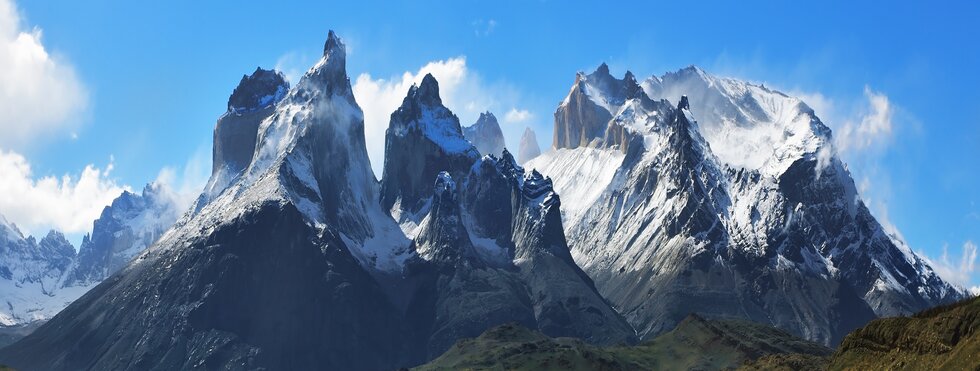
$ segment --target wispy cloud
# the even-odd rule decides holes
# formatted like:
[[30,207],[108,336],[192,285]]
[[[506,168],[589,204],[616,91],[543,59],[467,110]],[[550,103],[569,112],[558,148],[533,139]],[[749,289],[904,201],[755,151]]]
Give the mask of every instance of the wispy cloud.
[[526,122],[531,119],[533,115],[530,111],[523,109],[512,108],[505,114],[504,119],[505,123],[522,123]]
[[51,55],[42,43],[42,30],[37,27],[29,29],[22,25],[16,6],[11,0],[0,0],[0,134],[0,146],[11,148],[23,147],[40,136],[63,131],[66,136],[72,133],[71,127],[80,123],[78,118],[87,104],[87,92],[68,62]]
[[868,86],[864,87],[864,95],[867,101],[857,120],[845,120],[842,126],[836,131],[835,142],[839,151],[843,153],[866,150],[875,146],[885,146],[891,141],[893,133],[893,107],[887,96],[882,93],[873,91]]
[[296,84],[302,76],[317,59],[299,52],[288,52],[277,59],[274,69],[283,73],[286,77],[290,84]]
[[479,19],[472,22],[471,24],[473,27],[475,35],[479,37],[486,36],[490,35],[495,29],[497,25],[497,21],[493,19],[489,19],[485,20],[483,19]]
[[[975,271],[978,252],[978,246],[972,241],[966,241],[963,245],[958,259],[950,257],[948,244],[943,246],[941,256],[937,259],[931,258],[922,251],[919,252],[940,276],[948,281],[959,285],[965,288],[970,288],[972,276]],[[970,291],[977,291],[978,287],[973,287]]]
[[210,177],[211,163],[211,153],[209,148],[203,147],[197,149],[183,166],[166,166],[160,170],[154,182],[164,187],[169,193],[177,209],[182,211],[188,209],[201,192]]

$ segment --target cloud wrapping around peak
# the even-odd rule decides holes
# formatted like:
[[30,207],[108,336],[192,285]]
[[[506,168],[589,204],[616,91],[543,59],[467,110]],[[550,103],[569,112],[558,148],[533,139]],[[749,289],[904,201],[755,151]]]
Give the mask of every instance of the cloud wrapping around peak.
[[887,96],[881,93],[872,91],[869,87],[865,86],[864,95],[867,100],[867,106],[863,108],[864,112],[858,120],[847,120],[837,131],[835,138],[835,144],[840,152],[844,152],[865,150],[877,146],[883,146],[889,143],[893,133],[893,122],[894,110]]
[[[353,83],[354,96],[363,111],[365,123],[365,136],[368,153],[376,176],[381,177],[384,159],[385,132],[389,124],[391,114],[400,106],[410,87],[414,84],[419,84],[424,76],[431,73],[437,79],[443,104],[459,117],[462,126],[472,125],[482,112],[502,107],[513,107],[520,102],[520,95],[512,88],[503,84],[488,84],[475,72],[468,68],[465,56],[429,62],[415,71],[407,71],[401,74],[387,79],[374,77],[366,73],[360,74]],[[504,117],[504,122],[512,122],[512,119],[525,121],[533,117],[532,113],[524,109],[512,108]],[[516,143],[523,129],[515,125],[505,126],[501,128],[508,143]]]
[[44,233],[49,229],[56,229],[65,233],[77,233],[89,231],[93,222],[101,213],[104,207],[108,205],[125,190],[131,190],[128,186],[118,184],[110,175],[113,168],[112,160],[103,169],[89,164],[77,175],[66,174],[60,177],[52,176],[37,177],[32,171],[31,166],[27,159],[18,153],[0,150],[0,197],[0,213],[23,229],[26,234]]
[[0,0],[0,133],[0,146],[10,148],[24,146],[40,136],[64,131],[67,136],[80,121],[78,117],[84,110],[87,104],[87,92],[76,76],[73,68],[64,61],[50,55],[42,43],[42,32],[40,28],[24,29],[15,5],[11,0]]
[[901,234],[890,218],[888,208],[892,192],[890,179],[882,164],[882,160],[894,141],[899,122],[896,116],[898,109],[884,93],[874,91],[867,84],[863,90],[863,99],[842,103],[819,93],[795,91],[793,95],[800,97],[833,132],[833,148],[823,148],[818,154],[818,164],[823,167],[835,153],[846,163],[854,176],[861,199],[869,208],[888,233],[901,240]]
[[967,241],[962,245],[961,254],[958,260],[950,258],[948,245],[943,246],[941,256],[937,259],[930,258],[925,253],[920,251],[919,255],[924,257],[927,262],[940,276],[948,281],[965,288],[974,295],[980,295],[980,287],[970,287],[972,276],[976,269],[976,262],[978,254],[978,246],[972,241]]
[[176,210],[180,212],[186,211],[200,195],[210,176],[211,166],[211,152],[205,146],[197,149],[182,167],[172,166],[166,166],[160,170],[154,182],[162,187],[173,203]]

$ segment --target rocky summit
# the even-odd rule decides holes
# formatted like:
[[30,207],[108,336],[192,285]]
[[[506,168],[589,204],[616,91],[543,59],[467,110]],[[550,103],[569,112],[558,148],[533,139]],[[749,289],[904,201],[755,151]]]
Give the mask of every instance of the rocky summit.
[[463,133],[465,138],[471,142],[482,155],[491,154],[499,157],[505,147],[505,142],[502,131],[496,118],[490,111],[481,113],[476,123],[467,127],[463,127]]

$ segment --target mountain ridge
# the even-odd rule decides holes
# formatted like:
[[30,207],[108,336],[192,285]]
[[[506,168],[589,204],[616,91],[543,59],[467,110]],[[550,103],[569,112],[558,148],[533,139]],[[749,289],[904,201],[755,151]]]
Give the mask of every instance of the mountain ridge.
[[[692,311],[714,311],[713,316],[732,316],[768,322],[810,339],[833,345],[852,329],[875,317],[906,313],[959,298],[964,294],[941,279],[920,257],[890,239],[860,200],[847,168],[832,152],[829,130],[802,101],[775,91],[730,79],[714,78],[695,66],[645,81],[639,97],[626,99],[631,73],[618,80],[602,64],[592,74],[579,73],[569,94],[555,112],[555,138],[569,138],[568,133],[593,133],[574,141],[557,141],[555,150],[527,163],[552,177],[560,194],[578,195],[564,211],[566,230],[576,260],[642,336],[653,336],[671,327]],[[690,123],[685,131],[669,123],[676,116]],[[756,157],[734,161],[733,154],[747,151]],[[696,302],[730,303],[699,310]],[[787,138],[779,142],[767,133],[778,131]],[[671,106],[667,98],[679,100]],[[694,120],[701,111],[706,117]]]

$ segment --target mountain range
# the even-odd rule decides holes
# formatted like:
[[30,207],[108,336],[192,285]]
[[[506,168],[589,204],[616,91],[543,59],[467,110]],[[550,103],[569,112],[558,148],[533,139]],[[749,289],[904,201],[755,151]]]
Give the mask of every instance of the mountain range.
[[151,244],[171,226],[181,212],[169,191],[159,184],[149,184],[138,194],[125,191],[103,210],[101,215],[93,224],[92,232],[84,236],[78,252],[61,233],[53,230],[38,241],[32,236],[26,236],[12,223],[0,216],[0,316],[0,333],[9,335],[0,346],[20,337],[53,316],[74,300],[103,280],[124,267],[133,257]]
[[[363,112],[354,97],[346,68],[346,46],[331,30],[319,61],[291,86],[281,73],[260,69],[239,81],[214,129],[212,176],[193,206],[172,223],[152,208],[153,191],[138,198],[124,194],[94,225],[102,232],[85,239],[78,255],[55,233],[36,243],[7,228],[23,261],[44,260],[28,269],[7,269],[34,282],[70,282],[95,286],[25,338],[0,350],[0,361],[25,369],[388,369],[420,365],[445,353],[460,339],[475,337],[496,326],[512,322],[550,337],[576,337],[592,348],[655,340],[686,322],[749,320],[822,345],[838,345],[847,333],[878,317],[906,314],[965,298],[966,292],[945,282],[897,237],[886,233],[860,199],[847,168],[834,152],[830,131],[803,101],[759,85],[712,76],[694,66],[639,82],[631,72],[617,80],[603,63],[593,74],[579,73],[555,114],[554,149],[528,160],[537,148],[534,133],[526,130],[518,161],[505,147],[496,118],[488,112],[469,128],[443,103],[436,78],[429,74],[410,88],[388,122],[382,179],[372,173],[365,143]],[[53,260],[30,258],[37,255],[65,257]]]
[[895,236],[887,234],[861,200],[849,172],[832,147],[831,132],[803,101],[759,85],[711,76],[695,66],[638,82],[630,71],[617,80],[603,64],[591,74],[578,73],[570,91],[555,113],[555,149],[525,164],[553,178],[557,192],[565,196],[564,218],[567,236],[577,263],[595,280],[598,289],[627,319],[644,339],[671,329],[691,312],[718,318],[745,318],[785,329],[799,336],[828,345],[837,344],[845,334],[876,317],[907,314],[964,297],[964,291],[943,281],[929,265]]

